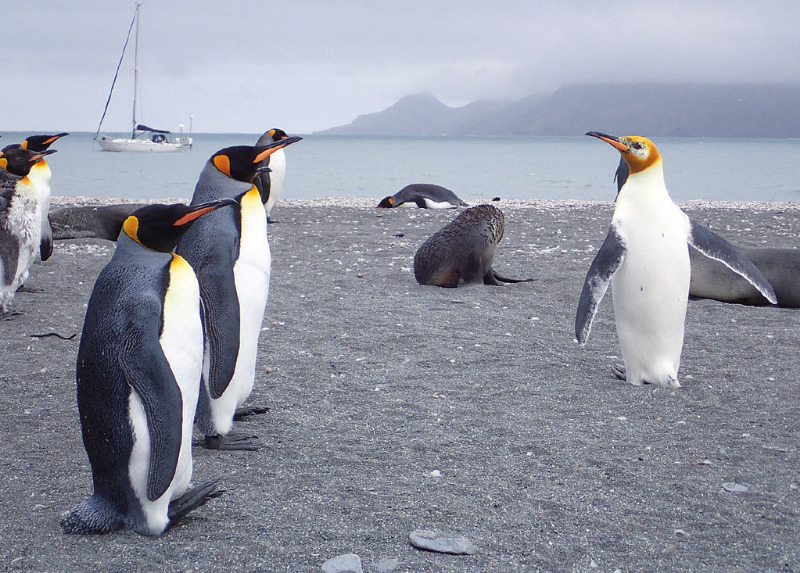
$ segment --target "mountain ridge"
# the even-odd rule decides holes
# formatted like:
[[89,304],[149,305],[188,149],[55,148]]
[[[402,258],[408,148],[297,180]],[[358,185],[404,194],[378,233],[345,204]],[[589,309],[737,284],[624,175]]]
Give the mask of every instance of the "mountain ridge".
[[449,107],[428,91],[406,96],[382,111],[357,116],[351,123],[316,132],[320,135],[428,136],[541,136],[578,135],[595,129],[615,134],[638,134],[653,137],[785,138],[800,137],[800,84],[680,84],[642,83],[638,84],[578,84],[566,86],[549,95],[532,94],[512,102],[480,100],[461,107]]

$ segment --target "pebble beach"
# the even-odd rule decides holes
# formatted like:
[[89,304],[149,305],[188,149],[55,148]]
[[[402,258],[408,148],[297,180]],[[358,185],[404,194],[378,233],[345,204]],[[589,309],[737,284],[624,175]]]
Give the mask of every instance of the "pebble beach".
[[[269,300],[261,334],[255,388],[248,402],[270,411],[240,423],[265,443],[258,452],[194,451],[194,482],[220,476],[225,495],[192,512],[181,524],[155,539],[127,533],[98,536],[63,535],[57,519],[91,492],[91,473],[81,439],[75,394],[75,363],[85,308],[96,276],[113,254],[114,242],[98,239],[58,240],[51,260],[33,265],[26,288],[13,301],[18,317],[0,323],[2,400],[0,567],[12,571],[257,571],[320,572],[329,560],[351,554],[364,572],[543,571],[800,571],[800,361],[800,311],[703,301],[689,302],[679,388],[636,387],[617,381],[609,367],[620,359],[610,296],[602,303],[586,346],[574,341],[574,317],[585,274],[605,236],[613,210],[612,202],[567,201],[499,201],[507,225],[493,265],[500,274],[535,282],[451,289],[418,286],[413,277],[413,255],[425,239],[451,221],[457,212],[414,209],[376,210],[378,199],[283,200],[273,211],[269,232],[273,261]],[[680,202],[686,213],[737,245],[794,248],[800,244],[800,203]],[[419,530],[465,540],[473,551],[460,555],[420,549],[409,540]],[[124,203],[114,198],[53,197],[51,207]]]

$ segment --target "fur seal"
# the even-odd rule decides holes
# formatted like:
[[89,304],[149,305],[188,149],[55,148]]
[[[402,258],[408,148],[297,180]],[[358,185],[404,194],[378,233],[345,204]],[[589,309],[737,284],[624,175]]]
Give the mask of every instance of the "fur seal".
[[59,208],[50,212],[50,221],[53,231],[53,238],[57,240],[87,238],[98,238],[116,241],[119,236],[124,221],[135,211],[145,204],[117,204],[104,206],[80,206]]
[[460,285],[481,284],[498,285],[502,282],[511,283],[528,282],[536,279],[510,279],[501,276],[492,269],[493,261],[497,246],[504,234],[504,217],[502,212],[492,205],[484,204],[464,210],[449,224],[430,237],[417,251],[414,258],[414,271],[417,282],[423,285],[431,285],[449,288],[454,288]]
[[431,184],[410,184],[403,188],[392,196],[386,197],[380,201],[377,208],[389,208],[405,206],[408,207],[415,205],[420,208],[441,209],[456,208],[469,205],[456,196],[454,192],[442,186]]

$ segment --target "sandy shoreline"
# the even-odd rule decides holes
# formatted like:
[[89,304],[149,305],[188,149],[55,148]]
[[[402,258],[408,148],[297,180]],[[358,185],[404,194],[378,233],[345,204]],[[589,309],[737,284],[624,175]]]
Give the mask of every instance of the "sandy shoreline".
[[[226,494],[190,515],[181,526],[154,540],[127,533],[86,538],[61,534],[57,517],[91,492],[90,473],[81,442],[74,392],[74,367],[85,305],[97,274],[113,253],[113,242],[99,240],[57,241],[53,258],[32,268],[28,291],[14,299],[19,318],[0,323],[2,426],[0,476],[3,480],[0,562],[5,569],[30,571],[159,570],[321,571],[321,563],[340,554],[358,553],[366,570],[390,558],[400,561],[394,571],[800,571],[800,405],[800,314],[797,310],[745,307],[708,301],[690,302],[679,389],[637,388],[617,382],[608,369],[619,353],[610,299],[603,302],[587,346],[573,342],[574,315],[584,275],[608,228],[611,202],[500,201],[508,225],[494,264],[500,274],[538,278],[534,283],[450,290],[417,286],[411,268],[416,248],[456,213],[410,209],[374,210],[377,200],[283,201],[272,214],[278,222],[269,228],[274,268],[252,403],[271,407],[268,414],[244,423],[266,443],[262,451],[249,453],[194,452],[196,482],[221,474]],[[800,236],[800,209],[797,204],[691,202],[682,205],[691,215],[739,245],[794,247]],[[408,534],[419,528],[467,536],[478,548],[473,556],[451,556],[419,551],[409,545]],[[53,208],[69,204],[98,204],[96,199],[54,197]],[[31,337],[52,332],[75,339]]]

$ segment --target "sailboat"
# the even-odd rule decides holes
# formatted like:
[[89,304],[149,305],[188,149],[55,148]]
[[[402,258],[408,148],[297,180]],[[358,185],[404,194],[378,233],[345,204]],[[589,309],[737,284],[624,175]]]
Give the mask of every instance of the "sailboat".
[[[182,152],[192,148],[191,127],[191,115],[188,136],[183,135],[183,125],[179,125],[180,133],[176,136],[167,130],[157,129],[138,123],[137,118],[137,101],[139,77],[139,25],[141,4],[137,2],[134,14],[112,84],[99,125],[93,140],[105,151],[122,152],[126,151],[141,152]],[[134,25],[135,31],[134,83],[132,113],[132,127],[130,137],[120,138],[101,135],[100,132],[114,89]]]

